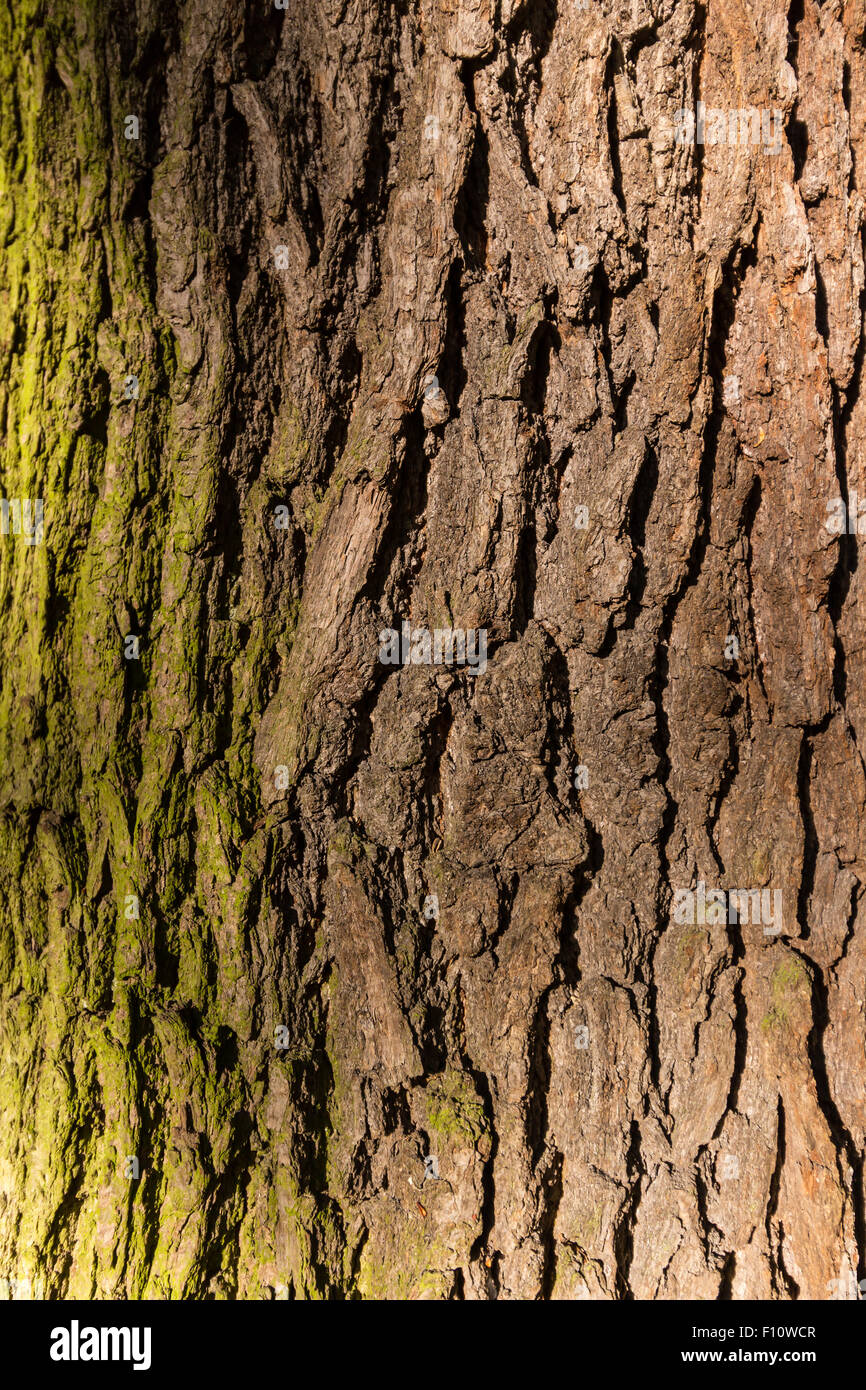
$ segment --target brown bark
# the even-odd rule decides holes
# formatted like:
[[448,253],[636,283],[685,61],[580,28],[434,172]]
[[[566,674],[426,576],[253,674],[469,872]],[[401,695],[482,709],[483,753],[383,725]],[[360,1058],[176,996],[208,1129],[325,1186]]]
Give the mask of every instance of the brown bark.
[[[51,1296],[795,1299],[849,1296],[866,1257],[864,1182],[866,611],[856,501],[866,495],[861,188],[866,150],[864,0],[590,2],[252,3],[41,7],[32,0],[4,20],[8,71],[1,140],[12,209],[2,229],[4,496],[45,498],[44,544],[1,538],[0,1023],[7,1120],[0,1135],[0,1275],[40,1279]],[[487,660],[384,664],[381,632],[484,632]]]

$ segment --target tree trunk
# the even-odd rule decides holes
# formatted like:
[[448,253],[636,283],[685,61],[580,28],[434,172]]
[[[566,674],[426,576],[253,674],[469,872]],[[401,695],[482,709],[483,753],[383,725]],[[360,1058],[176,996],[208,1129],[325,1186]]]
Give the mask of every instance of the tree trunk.
[[0,1135],[0,1275],[55,1297],[778,1298],[850,1296],[864,1272],[866,869],[866,569],[857,564],[866,506],[861,183],[866,179],[865,1],[469,0],[179,3],[16,0],[0,17],[3,71],[0,239],[4,533],[0,539],[0,1015],[4,1120]]

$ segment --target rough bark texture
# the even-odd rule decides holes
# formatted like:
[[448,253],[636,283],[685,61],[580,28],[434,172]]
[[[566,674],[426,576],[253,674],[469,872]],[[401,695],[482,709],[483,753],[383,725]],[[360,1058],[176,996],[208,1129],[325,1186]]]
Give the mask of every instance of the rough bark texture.
[[[828,501],[866,496],[861,183],[866,179],[865,0],[628,0],[403,0],[88,3],[6,0],[1,9],[0,390],[4,498],[44,498],[45,542],[0,536],[0,1068],[0,1277],[38,1280],[52,1297],[825,1298],[865,1273],[866,597],[858,534],[827,529]],[[411,625],[487,630],[488,668],[381,663],[379,632]],[[700,99],[707,107],[781,112],[781,146],[676,144],[671,122]],[[781,889],[781,933],[747,918],[676,920],[677,892]]]

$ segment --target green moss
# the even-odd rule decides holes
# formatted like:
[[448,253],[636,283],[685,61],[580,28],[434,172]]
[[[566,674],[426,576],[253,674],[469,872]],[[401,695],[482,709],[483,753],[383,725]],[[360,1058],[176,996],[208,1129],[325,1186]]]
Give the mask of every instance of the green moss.
[[792,1013],[798,1002],[808,1001],[811,997],[811,978],[803,961],[798,956],[790,955],[775,967],[770,982],[772,1006],[760,1023],[763,1033],[790,1025]]
[[378,1220],[375,1236],[363,1249],[355,1292],[363,1299],[404,1301],[441,1296],[448,1288],[437,1269],[440,1262],[448,1268],[449,1252],[433,1239],[429,1222],[415,1210],[403,1212],[397,1209],[391,1218]]
[[752,882],[762,884],[768,881],[770,866],[770,858],[767,850],[760,847],[753,851],[750,860]]
[[604,1214],[604,1206],[599,1202],[582,1222],[575,1227],[574,1243],[584,1248],[590,1248],[598,1236],[602,1228],[602,1222]]
[[811,993],[811,982],[809,974],[804,962],[795,956],[790,956],[776,966],[771,977],[771,990],[775,999],[785,998],[793,994],[800,994],[808,997]]
[[447,1139],[458,1139],[474,1145],[489,1131],[483,1103],[467,1074],[454,1068],[432,1077],[425,1096],[426,1126],[431,1133]]
[[375,863],[378,856],[377,847],[359,835],[348,820],[341,820],[337,825],[329,841],[328,849],[329,861],[332,856],[334,860],[356,865],[362,858],[369,863]]
[[289,488],[302,480],[309,463],[312,446],[306,433],[303,418],[299,409],[290,401],[285,401],[274,430],[273,442],[267,464],[267,475],[278,487]]

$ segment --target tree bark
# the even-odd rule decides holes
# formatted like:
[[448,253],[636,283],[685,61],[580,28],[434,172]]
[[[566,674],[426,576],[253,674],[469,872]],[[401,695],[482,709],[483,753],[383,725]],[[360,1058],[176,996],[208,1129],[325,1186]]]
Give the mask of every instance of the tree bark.
[[[1,11],[0,390],[4,498],[44,506],[44,534],[10,516],[0,543],[0,1072],[0,1274],[58,1297],[704,1299],[849,1297],[865,1272],[866,568],[859,565],[859,499],[866,499],[861,187],[866,169],[865,1],[471,0],[173,3],[18,0]],[[431,645],[437,632],[468,633],[466,660]]]

